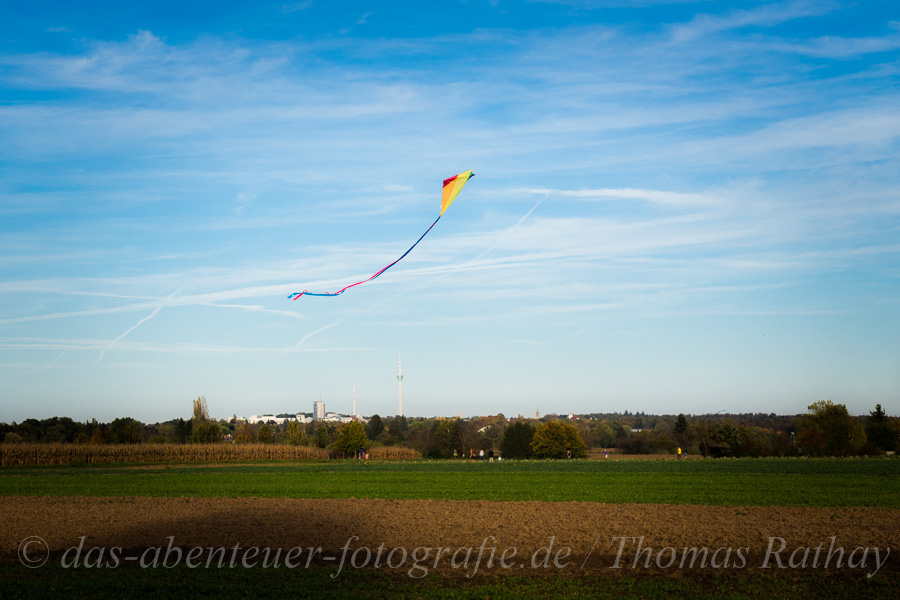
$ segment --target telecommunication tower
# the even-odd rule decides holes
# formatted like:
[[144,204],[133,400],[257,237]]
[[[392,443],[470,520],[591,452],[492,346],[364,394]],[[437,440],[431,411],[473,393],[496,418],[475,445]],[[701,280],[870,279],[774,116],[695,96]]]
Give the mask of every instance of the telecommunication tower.
[[398,377],[397,375],[398,382],[399,404],[399,416],[402,417],[403,416],[402,395],[402,382],[403,378],[402,373],[402,364],[400,355],[398,353]]

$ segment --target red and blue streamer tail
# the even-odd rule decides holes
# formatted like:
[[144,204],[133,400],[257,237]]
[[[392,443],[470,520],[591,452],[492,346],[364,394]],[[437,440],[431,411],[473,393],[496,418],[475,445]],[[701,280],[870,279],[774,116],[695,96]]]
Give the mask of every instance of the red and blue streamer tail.
[[288,296],[289,299],[296,300],[305,295],[310,296],[337,296],[351,288],[375,279],[406,257],[431,230],[437,223],[441,219],[440,215],[414,244],[401,256],[391,263],[384,267],[368,278],[358,282],[350,284],[335,292],[314,293],[307,290],[299,293],[293,293]]

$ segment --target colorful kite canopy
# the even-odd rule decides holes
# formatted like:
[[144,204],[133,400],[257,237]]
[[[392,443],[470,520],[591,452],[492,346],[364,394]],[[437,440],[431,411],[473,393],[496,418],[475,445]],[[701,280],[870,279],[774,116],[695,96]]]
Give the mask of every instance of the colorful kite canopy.
[[443,188],[441,208],[439,219],[455,199],[467,181],[475,175],[471,170],[448,178],[443,181]]
[[307,290],[299,293],[292,293],[287,297],[295,301],[302,296],[306,295],[311,296],[336,296],[341,294],[349,288],[368,282],[378,277],[383,273],[395,265],[414,249],[418,244],[431,230],[437,223],[455,199],[462,189],[467,181],[474,176],[474,172],[470,170],[465,172],[455,175],[444,180],[440,215],[437,218],[422,235],[403,255],[368,278],[364,280],[348,285],[341,289],[335,292],[314,293]]

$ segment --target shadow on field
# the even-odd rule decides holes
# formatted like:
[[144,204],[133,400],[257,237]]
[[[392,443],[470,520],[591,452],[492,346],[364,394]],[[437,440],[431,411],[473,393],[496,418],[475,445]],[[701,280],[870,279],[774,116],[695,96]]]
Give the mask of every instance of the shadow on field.
[[340,499],[4,497],[0,499],[0,510],[17,518],[0,523],[3,554],[14,561],[19,541],[34,535],[48,542],[53,558],[88,567],[128,565],[167,567],[186,564],[229,568],[328,565],[345,569],[376,568],[414,574],[437,571],[461,574],[566,574],[691,576],[697,574],[757,574],[783,576],[805,572],[834,573],[861,578],[900,570],[900,556],[888,547],[896,543],[900,529],[899,511],[855,508],[732,507],[520,502]]

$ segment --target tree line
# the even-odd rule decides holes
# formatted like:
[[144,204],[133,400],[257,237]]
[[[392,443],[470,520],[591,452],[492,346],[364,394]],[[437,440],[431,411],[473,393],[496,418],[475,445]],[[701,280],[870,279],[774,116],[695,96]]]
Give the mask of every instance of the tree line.
[[5,443],[29,442],[36,443],[117,444],[177,443],[289,444],[329,449],[347,456],[376,447],[412,448],[426,458],[466,458],[481,451],[497,450],[505,458],[584,458],[591,449],[613,449],[620,454],[675,454],[679,447],[684,453],[712,457],[824,456],[880,455],[900,450],[900,419],[888,416],[879,403],[867,416],[851,417],[845,405],[826,400],[811,404],[805,414],[784,416],[772,414],[652,415],[641,413],[597,413],[570,418],[551,414],[538,419],[519,417],[509,420],[502,414],[472,418],[418,418],[373,416],[365,423],[358,421],[343,424],[328,422],[245,423],[236,419],[216,420],[209,418],[205,398],[194,399],[191,419],[178,418],[164,423],[146,424],[126,416],[107,423],[77,422],[65,416],[10,424],[0,423],[0,439]]

